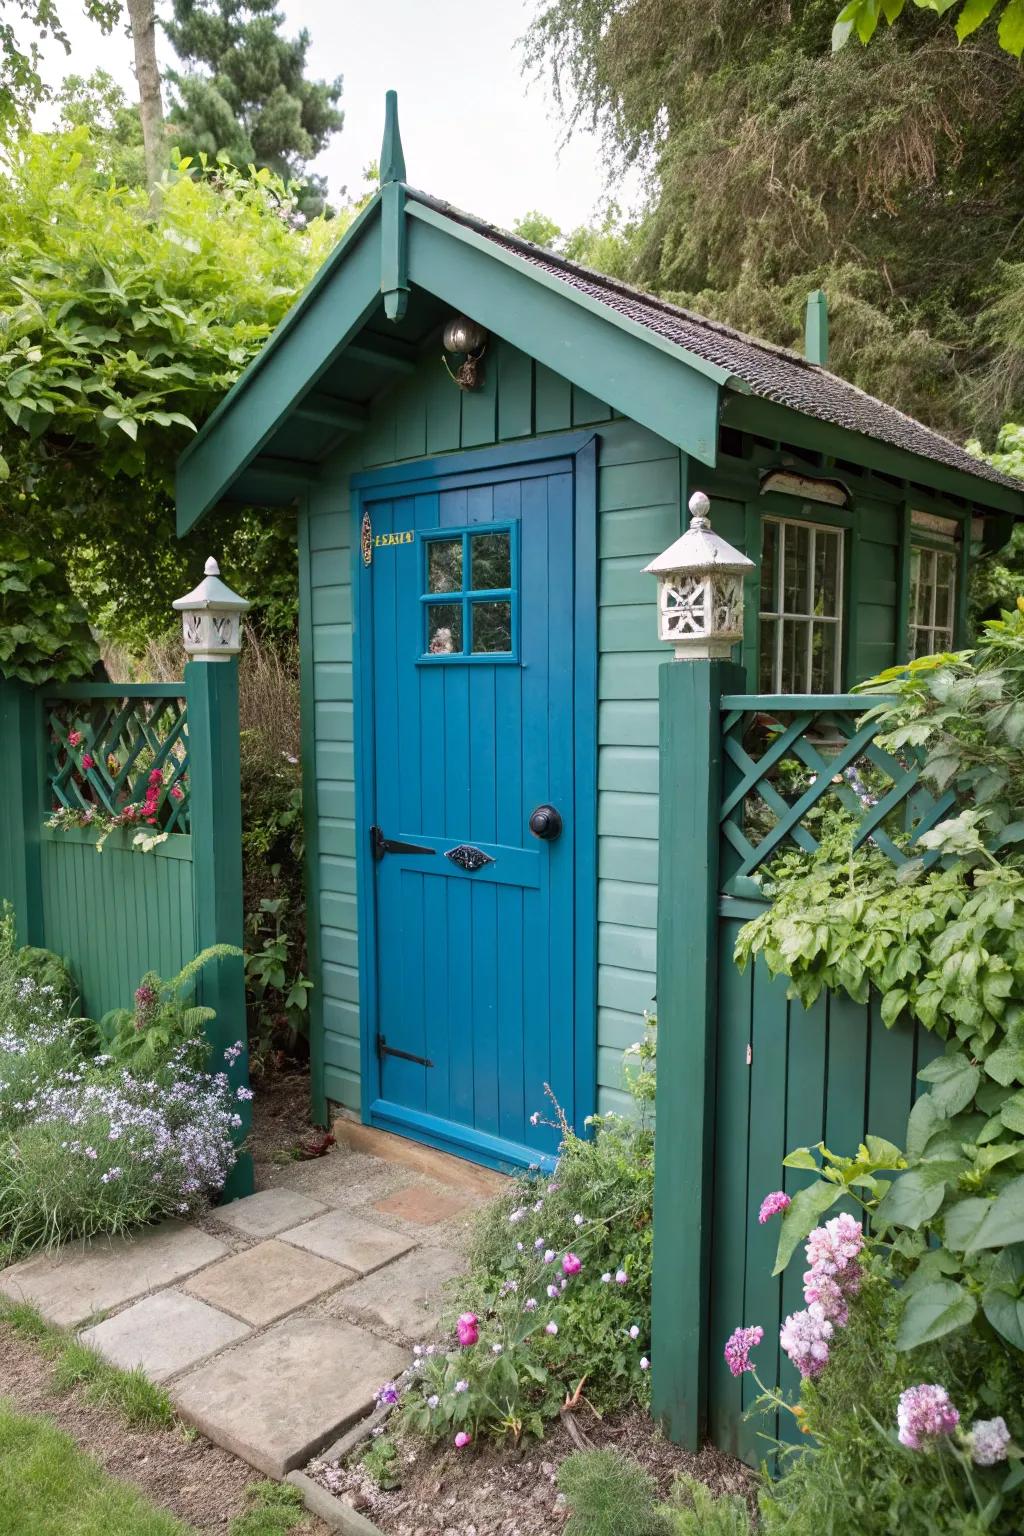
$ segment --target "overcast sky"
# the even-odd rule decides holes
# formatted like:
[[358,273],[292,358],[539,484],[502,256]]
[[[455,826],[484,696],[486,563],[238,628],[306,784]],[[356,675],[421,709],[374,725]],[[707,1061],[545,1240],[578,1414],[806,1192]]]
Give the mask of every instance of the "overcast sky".
[[[566,228],[590,220],[606,188],[597,144],[589,135],[579,135],[559,151],[560,127],[542,85],[522,77],[518,42],[537,6],[532,0],[375,0],[370,4],[342,6],[335,0],[281,0],[289,35],[306,26],[312,36],[307,71],[314,78],[344,77],[345,127],[314,165],[328,179],[331,196],[361,191],[363,168],[380,154],[385,90],[397,89],[409,182],[506,227],[527,210],[540,209]],[[65,0],[60,9],[74,49],[69,59],[60,47],[47,48],[45,75],[54,86],[70,71],[86,75],[99,65],[109,70],[134,100],[130,41],[121,30],[107,38],[79,13],[76,0]],[[617,189],[619,201],[628,206],[633,190]],[[171,52],[161,34],[158,45],[164,60]]]

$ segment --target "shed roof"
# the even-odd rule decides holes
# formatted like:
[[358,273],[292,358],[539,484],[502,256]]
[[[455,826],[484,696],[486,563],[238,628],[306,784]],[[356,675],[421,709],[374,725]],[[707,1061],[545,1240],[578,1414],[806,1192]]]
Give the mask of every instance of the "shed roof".
[[181,457],[177,473],[178,531],[182,534],[222,499],[255,504],[286,504],[312,482],[348,435],[368,425],[375,402],[432,347],[445,318],[459,311],[711,467],[717,459],[720,422],[740,422],[751,410],[772,414],[782,440],[800,442],[801,417],[815,423],[814,443],[836,458],[868,463],[912,483],[949,493],[981,507],[1024,516],[1024,483],[1002,474],[948,439],[793,351],[761,341],[564,259],[405,184],[395,102],[390,97],[382,187]]
[[1024,492],[1024,484],[967,452],[963,447],[796,352],[749,335],[558,256],[416,189],[409,189],[410,196],[499,245],[656,334],[728,372],[762,398],[1020,492]]

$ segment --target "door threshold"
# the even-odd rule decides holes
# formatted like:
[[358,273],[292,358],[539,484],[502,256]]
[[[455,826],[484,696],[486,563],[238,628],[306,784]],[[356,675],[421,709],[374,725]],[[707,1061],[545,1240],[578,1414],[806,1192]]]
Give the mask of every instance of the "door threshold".
[[552,1171],[558,1158],[553,1154],[543,1153],[534,1148],[472,1129],[447,1120],[379,1098],[370,1105],[368,1122],[371,1126],[412,1139],[505,1174],[515,1175],[530,1167],[544,1172]]

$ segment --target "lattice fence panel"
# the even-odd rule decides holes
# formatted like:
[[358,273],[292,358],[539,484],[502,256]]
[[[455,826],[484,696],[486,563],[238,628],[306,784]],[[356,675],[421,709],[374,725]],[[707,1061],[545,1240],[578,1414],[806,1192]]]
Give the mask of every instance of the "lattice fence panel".
[[47,741],[47,796],[52,809],[129,819],[127,812],[139,823],[163,832],[190,831],[190,787],[187,712],[184,697],[138,695],[119,697],[106,695],[83,699],[48,701],[43,710]]
[[890,753],[877,744],[878,722],[858,723],[868,705],[857,697],[817,703],[812,699],[762,699],[752,696],[723,700],[724,793],[720,821],[724,843],[723,872],[730,876],[727,885],[747,879],[789,845],[812,853],[819,847],[818,834],[825,810],[840,807],[859,821],[854,847],[869,841],[897,866],[913,856],[914,840],[949,814],[956,801],[951,791],[937,797],[921,781],[919,760],[913,752]]

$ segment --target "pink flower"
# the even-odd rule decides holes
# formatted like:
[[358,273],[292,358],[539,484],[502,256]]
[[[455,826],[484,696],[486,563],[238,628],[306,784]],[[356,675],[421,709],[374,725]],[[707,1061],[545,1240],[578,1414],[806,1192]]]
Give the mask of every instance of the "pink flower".
[[553,1321],[549,1321],[545,1326],[545,1333],[551,1336],[557,1335],[558,1331],[558,1325]]
[[863,1232],[861,1223],[848,1213],[842,1213],[811,1232],[805,1249],[808,1265],[824,1274],[834,1275],[848,1267],[859,1255],[863,1247]]
[[824,1368],[829,1358],[829,1343],[834,1331],[833,1323],[826,1317],[824,1309],[820,1303],[812,1303],[807,1309],[787,1316],[780,1330],[780,1343],[794,1365],[803,1377],[816,1377]]
[[836,1326],[845,1326],[848,1321],[847,1289],[833,1277],[812,1269],[804,1275],[804,1299],[809,1304],[819,1303],[825,1317]]
[[81,761],[81,764],[83,771],[90,771],[95,765],[93,757],[88,753],[83,753]]
[[901,1444],[913,1450],[927,1449],[929,1443],[951,1435],[959,1422],[959,1411],[952,1405],[946,1388],[936,1384],[920,1384],[904,1391],[900,1396],[898,1408],[898,1438]]
[[472,1443],[472,1436],[469,1432],[461,1431],[455,1435],[454,1444],[456,1448],[461,1449]]
[[781,1190],[769,1193],[762,1202],[759,1213],[758,1220],[760,1224],[764,1224],[774,1215],[784,1211],[791,1205],[791,1197]]
[[620,1268],[614,1275],[615,1283],[621,1286],[629,1283],[629,1274],[625,1270]]
[[173,798],[180,801],[184,796],[184,792],[179,784],[174,784],[172,787],[170,792]]
[[68,743],[73,748],[77,748],[80,744],[83,738],[82,733],[76,730],[71,730],[68,736]]
[[477,1315],[470,1313],[464,1313],[457,1319],[457,1330],[459,1342],[462,1347],[471,1347],[477,1343],[479,1336]]
[[148,782],[150,786],[162,786],[163,782],[162,770],[155,768],[149,773]]
[[750,1327],[737,1327],[727,1341],[724,1350],[724,1356],[732,1375],[737,1377],[748,1371],[754,1370],[749,1358],[749,1351],[762,1342],[764,1334],[762,1326],[757,1325]]
[[571,1252],[569,1252],[564,1255],[562,1262],[563,1273],[568,1276],[572,1276],[578,1274],[582,1267],[582,1263],[578,1256]]

